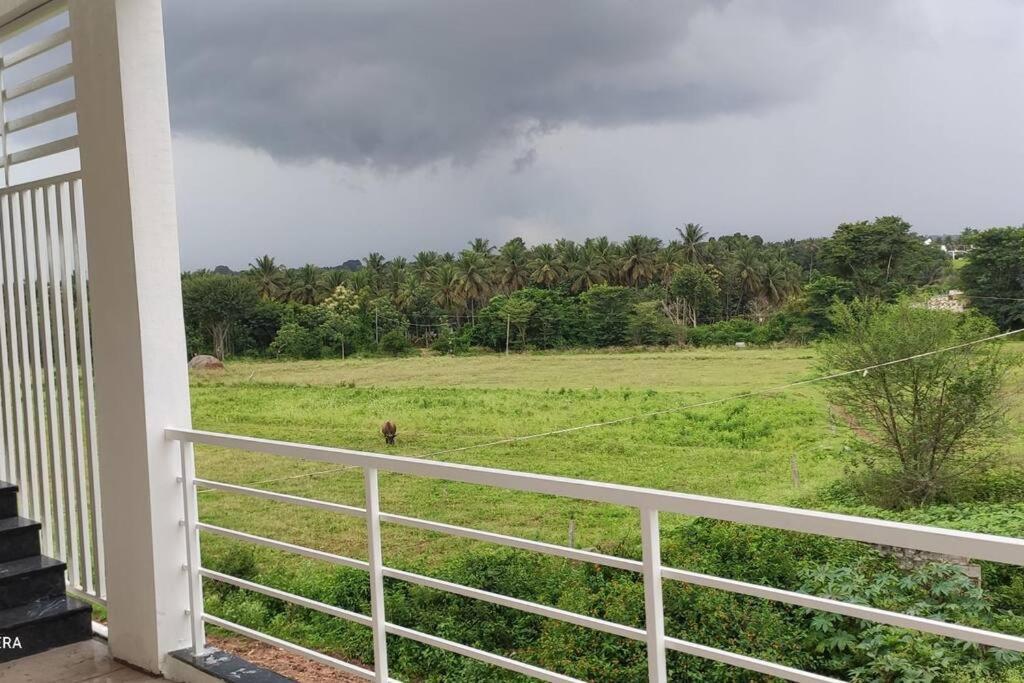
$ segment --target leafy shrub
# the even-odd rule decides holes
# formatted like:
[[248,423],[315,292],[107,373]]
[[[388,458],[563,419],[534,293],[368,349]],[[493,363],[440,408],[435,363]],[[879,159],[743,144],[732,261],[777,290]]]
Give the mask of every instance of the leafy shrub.
[[411,345],[404,331],[397,329],[393,329],[382,336],[377,347],[384,353],[394,356],[399,356],[405,354],[411,349]]
[[[890,627],[826,612],[808,612],[809,639],[815,650],[823,655],[821,663],[832,673],[851,677],[853,681],[922,681],[947,680],[954,672],[972,676],[977,680],[988,680],[996,671],[1020,660],[1015,653]],[[984,628],[993,626],[993,611],[982,591],[958,568],[949,564],[933,563],[906,573],[867,571],[858,566],[825,565],[803,570],[801,591],[834,599]]]
[[597,285],[582,294],[579,298],[582,308],[587,341],[597,347],[624,345],[628,340],[630,314],[636,295],[634,290],[626,287],[603,285]]
[[[819,618],[819,612],[667,580],[663,589],[668,634],[804,669],[864,680],[950,680],[974,674],[964,680],[993,680],[1016,664],[1012,656],[845,618]],[[667,533],[663,556],[666,564],[788,589],[801,590],[986,627],[997,617],[988,600],[955,570],[930,568],[906,579],[864,544],[708,520],[697,520]],[[646,679],[646,654],[644,644],[483,602],[398,581],[385,581],[385,598],[388,621],[587,680],[632,682]],[[636,573],[531,554],[503,547],[468,551],[430,572],[439,578],[640,628],[644,625],[643,581]],[[372,639],[367,628],[229,586],[207,592],[207,609],[214,614],[344,658],[367,663],[372,662]],[[210,567],[366,615],[369,611],[369,589],[364,572],[345,568],[326,568],[309,559],[270,564],[251,551],[213,548]],[[388,639],[392,674],[403,680],[476,682],[522,680],[513,675],[406,639]],[[750,672],[671,652],[668,663],[672,680],[752,681]],[[639,557],[635,542],[600,551],[624,557]],[[928,678],[935,666],[945,667],[938,676]]]
[[783,589],[796,589],[800,582],[798,576],[805,567],[820,563],[847,563],[880,558],[876,552],[862,544],[819,536],[701,518],[675,529],[663,542],[663,555],[665,564],[739,580],[761,583]]
[[692,345],[699,346],[733,345],[738,342],[754,345],[764,345],[784,341],[787,336],[787,328],[780,317],[776,316],[764,324],[758,324],[746,319],[733,319],[705,325],[701,325],[691,328],[687,331],[687,342]]
[[638,345],[668,345],[678,341],[678,333],[681,329],[672,323],[663,312],[661,301],[646,301],[634,305],[629,318],[629,337],[631,342]]
[[286,358],[304,359],[321,357],[322,349],[320,337],[315,331],[302,327],[299,323],[292,321],[282,325],[270,346],[270,351],[273,355]]
[[528,347],[540,349],[562,348],[580,343],[580,314],[578,302],[560,291],[535,288],[526,288],[507,295],[497,295],[477,314],[473,332],[474,343],[497,350],[504,349],[510,310],[509,305],[528,312],[525,323],[518,325],[520,329],[516,331],[517,321],[512,319],[513,345],[518,337],[524,339]]
[[444,327],[438,334],[431,344],[431,349],[442,354],[457,355],[466,353],[471,349],[472,328],[467,327],[457,331]]

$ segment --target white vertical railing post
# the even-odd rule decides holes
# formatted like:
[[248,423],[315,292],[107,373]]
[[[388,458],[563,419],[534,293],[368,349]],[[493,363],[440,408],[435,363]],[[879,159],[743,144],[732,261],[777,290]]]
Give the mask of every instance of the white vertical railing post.
[[657,509],[640,508],[641,517],[646,624],[649,680],[652,683],[666,683],[667,673],[662,585],[659,513]]
[[161,0],[68,0],[89,279],[87,286],[91,311],[97,447],[109,618],[109,643],[113,656],[148,672],[160,672],[169,653],[192,644],[191,625],[185,611],[190,595],[188,575],[180,569],[188,561],[180,530],[181,506],[177,444],[164,436],[168,425],[191,425],[186,349],[181,298],[179,250]]
[[369,574],[371,599],[371,613],[374,648],[375,681],[381,683],[389,681],[387,656],[385,607],[384,603],[383,564],[380,528],[380,514],[378,476],[377,468],[364,468],[365,504],[367,527]]
[[205,635],[203,619],[204,608],[202,578],[199,573],[201,562],[200,542],[198,526],[198,500],[195,481],[194,445],[190,442],[180,441],[181,467],[181,481],[183,500],[185,543],[188,563],[183,568],[188,572],[189,586],[189,619],[191,628],[193,656],[199,656],[205,650]]

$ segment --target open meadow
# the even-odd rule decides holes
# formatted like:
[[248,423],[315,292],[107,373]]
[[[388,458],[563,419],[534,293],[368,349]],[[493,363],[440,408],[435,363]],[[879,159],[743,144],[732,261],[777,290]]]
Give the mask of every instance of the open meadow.
[[[682,352],[559,354],[332,361],[231,363],[226,374],[196,377],[193,387],[194,419],[198,428],[278,439],[439,459],[472,464],[784,504],[842,475],[838,453],[848,432],[833,420],[817,388],[811,387],[529,441],[435,455],[439,451],[722,398],[753,388],[774,386],[812,376],[814,357],[805,349]],[[565,544],[570,517],[575,517],[576,543],[585,547],[638,537],[638,522],[627,510],[385,473],[382,477],[382,505],[384,510]],[[213,522],[358,557],[363,554],[362,527],[359,521],[213,491],[203,496],[203,517]],[[258,482],[333,469],[322,464],[202,447],[198,459],[199,476],[236,483]],[[361,506],[361,472],[344,471],[267,483],[273,490]],[[408,541],[419,532],[395,528],[384,534],[388,561],[430,562],[465,541],[437,537],[430,545]],[[398,444],[386,448],[378,428],[388,418],[399,427]],[[800,486],[793,486],[790,458],[797,458]]]
[[[567,434],[449,453],[443,451],[512,437],[658,411],[798,381],[815,376],[815,355],[809,348],[694,350],[622,353],[563,353],[278,362],[233,361],[225,372],[194,375],[192,391],[195,427],[207,430],[551,474],[801,507],[814,502],[816,491],[842,478],[844,442],[853,437],[849,427],[832,412],[816,384]],[[635,538],[638,525],[627,510],[398,475],[382,475],[383,510],[561,543],[566,543],[570,517],[575,519],[576,544],[586,547]],[[361,556],[363,528],[354,520],[231,494],[210,492],[202,496],[202,516],[209,521],[345,554]],[[361,474],[314,463],[200,446],[198,464],[199,476],[235,483],[266,482],[267,489],[349,504],[362,505]],[[432,562],[465,541],[435,537],[432,543],[409,542],[420,533],[395,527],[384,538],[389,561]],[[1020,374],[1013,380],[1015,437],[1007,442],[1007,452],[1018,464],[1024,457],[1020,424],[1024,404]],[[398,423],[398,444],[386,448],[378,429],[384,420]],[[797,486],[791,472],[794,458],[800,479]],[[1010,345],[1011,353],[1024,351],[1024,345]]]
[[[1011,535],[1024,534],[1024,505],[1018,496],[966,506],[932,506],[925,517],[853,506],[843,496],[845,447],[856,434],[828,404],[817,384],[565,434],[452,452],[454,448],[685,406],[816,377],[816,356],[812,348],[728,349],[623,353],[561,353],[276,362],[235,360],[223,371],[192,375],[193,420],[199,429],[543,473],[778,504],[844,510]],[[633,557],[639,554],[639,520],[632,510],[474,486],[381,473],[381,500],[385,511],[561,544],[573,545]],[[510,558],[527,554],[500,550],[501,571],[473,558],[496,549],[484,543],[386,524],[383,529],[384,558],[389,566],[447,578],[462,561],[479,587],[560,604],[627,623],[642,618],[642,598],[623,594],[620,614],[603,598],[589,605],[533,585],[526,576],[563,562],[545,557],[521,566]],[[222,492],[200,493],[200,516],[206,522],[365,560],[366,527],[359,519]],[[755,535],[741,541],[766,557],[753,557],[713,528],[691,527],[694,520],[662,516],[666,561],[677,567],[759,581],[775,572],[793,582],[797,558],[816,560],[831,546],[796,540],[793,553]],[[351,505],[364,504],[361,471],[203,446],[197,448],[197,469],[201,477]],[[361,608],[365,580],[355,572],[274,551],[203,534],[204,564],[357,610]],[[369,630],[294,608],[279,612],[267,600],[210,587],[209,609],[351,660],[369,657]],[[786,614],[741,601],[736,615],[755,614],[750,624],[723,617],[719,633],[702,636],[713,641],[745,628],[744,652],[785,659],[801,647],[780,645],[777,634],[750,635]],[[1010,474],[1024,470],[1024,375],[1017,371],[1011,385],[1013,431],[1005,446]],[[599,680],[632,680],[634,674],[619,668],[614,675],[590,669],[576,672]],[[378,429],[385,419],[398,423],[398,443],[386,447]],[[412,650],[403,670],[418,675],[424,671],[421,650]],[[397,613],[426,599],[405,595],[388,603]],[[407,623],[424,625],[425,615],[450,610],[431,603]],[[522,656],[550,664],[541,645]],[[622,656],[642,669],[643,651]],[[461,680],[484,680],[470,664]],[[715,680],[735,680],[718,667]],[[1010,353],[1024,352],[1024,343],[1008,346]],[[554,651],[565,652],[564,633]],[[444,622],[430,627],[451,634]],[[452,634],[464,640],[477,633]]]

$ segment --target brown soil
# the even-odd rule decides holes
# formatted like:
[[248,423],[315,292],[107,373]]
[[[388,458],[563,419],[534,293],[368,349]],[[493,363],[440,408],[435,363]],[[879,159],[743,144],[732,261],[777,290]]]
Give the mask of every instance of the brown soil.
[[834,404],[830,406],[832,413],[851,429],[858,436],[866,441],[874,442],[874,437],[872,433],[859,424],[857,420],[842,407]]
[[240,637],[224,637],[214,636],[207,639],[209,645],[234,654],[254,664],[301,683],[349,683],[363,680],[341,672],[331,667],[315,662],[281,649],[259,642]]

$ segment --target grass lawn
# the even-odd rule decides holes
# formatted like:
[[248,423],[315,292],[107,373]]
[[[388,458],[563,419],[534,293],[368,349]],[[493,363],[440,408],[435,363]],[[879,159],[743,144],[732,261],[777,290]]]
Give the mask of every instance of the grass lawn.
[[[815,358],[810,349],[704,349],[640,353],[564,353],[282,362],[234,361],[225,372],[192,376],[193,423],[199,429],[398,454],[780,504],[798,504],[817,489],[843,476],[842,449],[850,431],[834,419],[818,388],[814,386],[563,435],[447,454],[431,455],[455,447],[655,411],[813,377]],[[607,546],[638,538],[638,521],[632,510],[398,475],[381,474],[382,508],[392,512],[565,544],[571,517],[575,520],[577,547]],[[213,492],[202,494],[201,515],[205,521],[355,557],[365,557],[365,536],[362,521],[235,495]],[[201,477],[242,484],[325,471],[325,465],[201,446],[198,450],[198,470]],[[392,566],[425,569],[474,542],[389,526],[384,529],[385,559]],[[362,505],[362,473],[348,470],[264,484],[267,489],[350,504]],[[388,418],[399,425],[398,444],[385,448],[378,426]],[[1009,447],[1017,459],[1024,459],[1019,430]],[[791,458],[798,462],[800,485],[795,487],[791,477]],[[666,530],[684,520],[664,519]]]

